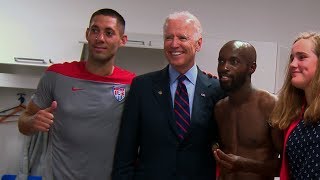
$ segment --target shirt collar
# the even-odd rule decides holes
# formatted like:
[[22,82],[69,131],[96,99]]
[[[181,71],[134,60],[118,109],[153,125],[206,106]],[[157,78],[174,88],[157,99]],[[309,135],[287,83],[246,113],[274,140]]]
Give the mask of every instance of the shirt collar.
[[[197,74],[198,73],[196,64],[194,64],[192,68],[191,68],[184,74],[190,82],[194,85],[195,85]],[[181,74],[175,70],[170,64],[169,66],[169,72],[170,80],[170,84],[173,84],[177,79],[177,77]]]

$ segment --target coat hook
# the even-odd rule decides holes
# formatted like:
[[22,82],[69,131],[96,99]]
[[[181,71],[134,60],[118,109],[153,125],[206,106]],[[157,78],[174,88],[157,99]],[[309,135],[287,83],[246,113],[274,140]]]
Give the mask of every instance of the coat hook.
[[25,102],[25,97],[23,97],[27,94],[23,93],[18,93],[17,95],[19,96],[18,101],[19,99],[21,105],[22,104]]

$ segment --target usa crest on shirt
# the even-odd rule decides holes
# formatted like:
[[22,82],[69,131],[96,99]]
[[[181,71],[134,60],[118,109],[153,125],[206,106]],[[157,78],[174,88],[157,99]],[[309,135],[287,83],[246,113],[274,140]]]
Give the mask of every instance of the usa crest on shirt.
[[120,102],[121,101],[125,98],[126,91],[125,88],[121,87],[113,87],[113,94],[116,100]]

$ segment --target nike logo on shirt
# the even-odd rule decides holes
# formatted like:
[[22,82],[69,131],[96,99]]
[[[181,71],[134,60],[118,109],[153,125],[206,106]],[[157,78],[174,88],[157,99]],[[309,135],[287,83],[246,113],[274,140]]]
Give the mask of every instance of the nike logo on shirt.
[[72,91],[73,91],[84,90],[81,88],[72,87]]

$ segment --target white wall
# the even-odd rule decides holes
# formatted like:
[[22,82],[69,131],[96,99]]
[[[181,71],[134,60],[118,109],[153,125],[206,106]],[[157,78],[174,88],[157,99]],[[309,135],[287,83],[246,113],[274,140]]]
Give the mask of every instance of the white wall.
[[[174,11],[187,10],[196,15],[201,22],[204,30],[204,34],[219,39],[227,40],[238,39],[250,41],[256,41],[273,42],[278,44],[278,58],[276,75],[277,79],[275,87],[275,93],[279,90],[283,82],[283,75],[287,60],[288,47],[290,47],[293,40],[299,32],[308,31],[320,31],[319,17],[320,13],[318,9],[320,6],[320,0],[283,0],[279,1],[275,0],[264,1],[260,0],[203,0],[199,1],[185,0],[165,0],[161,1],[149,0],[135,0],[133,4],[131,0],[123,1],[110,1],[107,6],[117,9],[124,15],[127,21],[127,31],[135,32],[154,33],[162,33],[162,24],[166,16]],[[212,51],[219,51],[219,49],[212,49]],[[258,60],[258,69],[259,67],[259,58]]]
[[[2,0],[0,3],[0,9],[1,31],[0,36],[2,43],[0,43],[0,62],[6,54],[26,57],[31,56],[36,50],[39,56],[34,58],[38,58],[51,59],[55,61],[63,59],[79,59],[82,46],[77,42],[84,39],[84,33],[89,20],[90,15],[97,9],[107,7],[116,9],[125,17],[127,24],[126,28],[127,32],[161,34],[163,21],[168,14],[175,11],[188,10],[197,16],[202,23],[204,30],[204,34],[214,38],[226,40],[238,39],[250,41],[256,41],[273,42],[278,44],[279,50],[278,60],[277,83],[276,87],[279,88],[282,83],[283,70],[286,63],[286,56],[280,51],[290,46],[292,41],[297,34],[302,31],[313,30],[320,31],[320,23],[318,23],[320,1],[316,0],[283,0],[279,1],[273,0],[268,1],[256,0],[203,0],[199,1],[189,0],[92,0],[57,0],[53,1],[49,0]],[[40,44],[44,46],[37,49],[34,48],[33,44]],[[217,51],[220,49],[212,49],[212,51]],[[46,47],[52,47],[47,50]]]
[[279,1],[273,0],[266,1],[258,0],[203,0],[199,1],[185,0],[172,0],[154,1],[156,0],[114,1],[110,0],[106,5],[118,9],[125,17],[128,23],[127,30],[134,32],[157,33],[161,33],[162,22],[167,15],[173,11],[188,10],[193,13],[199,18],[203,25],[205,34],[212,35],[224,39],[243,39],[255,41],[260,41],[275,42],[285,46],[290,45],[293,38],[299,31],[314,30],[320,30],[320,24],[318,23],[320,1],[316,0],[307,0],[303,1],[297,0],[283,0]]

